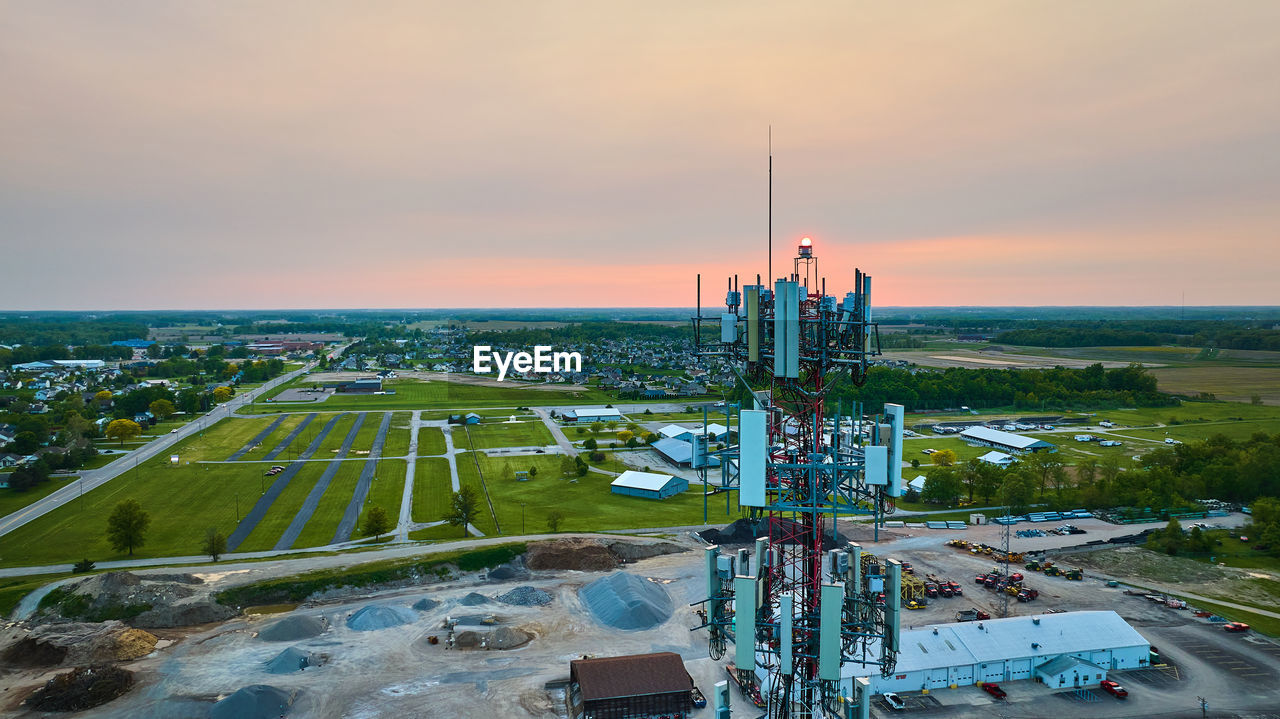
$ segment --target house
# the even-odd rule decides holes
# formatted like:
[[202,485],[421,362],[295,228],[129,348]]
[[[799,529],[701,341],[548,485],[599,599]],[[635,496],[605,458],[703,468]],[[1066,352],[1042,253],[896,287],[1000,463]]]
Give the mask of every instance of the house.
[[0,468],[11,468],[16,467],[20,464],[21,456],[11,453],[0,453]]
[[919,475],[907,483],[908,488],[917,492],[923,492],[925,487],[926,479],[925,475]]
[[664,474],[628,470],[619,475],[611,484],[611,492],[617,494],[655,499],[664,499],[688,490],[688,481],[682,478]]
[[994,450],[978,457],[979,461],[983,462],[1004,468],[1009,466],[1016,462],[1016,458],[1007,454]]
[[570,678],[566,696],[570,719],[617,717],[688,717],[692,711],[692,690],[694,685],[680,655],[672,652],[660,652],[651,654],[574,660],[570,662]]

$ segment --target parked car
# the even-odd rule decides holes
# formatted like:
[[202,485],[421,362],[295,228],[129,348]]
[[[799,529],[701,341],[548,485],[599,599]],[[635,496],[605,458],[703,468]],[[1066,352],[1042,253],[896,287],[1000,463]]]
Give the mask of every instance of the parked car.
[[984,683],[982,686],[983,690],[994,698],[1002,700],[1007,698],[1007,693],[1000,687],[996,684],[992,683]]
[[1119,684],[1112,680],[1104,680],[1100,682],[1101,688],[1105,691],[1120,699],[1125,699],[1128,695],[1127,691]]
[[1228,622],[1223,627],[1226,632],[1246,632],[1250,630],[1250,626],[1247,624],[1239,622]]
[[885,703],[891,708],[895,710],[901,710],[905,708],[905,702],[895,693],[891,692],[887,692],[882,695],[882,697]]

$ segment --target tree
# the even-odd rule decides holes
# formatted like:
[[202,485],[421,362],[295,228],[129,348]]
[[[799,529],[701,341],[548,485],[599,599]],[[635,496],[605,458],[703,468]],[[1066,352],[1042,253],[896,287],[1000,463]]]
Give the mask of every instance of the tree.
[[949,467],[954,465],[958,459],[955,451],[948,449],[944,449],[932,453],[931,458],[933,464],[943,467]]
[[149,409],[153,416],[160,420],[164,420],[171,416],[176,412],[176,408],[170,400],[166,399],[158,399],[150,403]]
[[536,478],[538,471],[537,465],[531,465],[528,470],[528,474],[531,479]]
[[79,438],[89,436],[94,433],[94,425],[82,416],[76,413],[68,413],[64,422],[63,434],[65,438],[70,439]]
[[16,454],[25,455],[33,453],[39,448],[39,440],[35,432],[25,431],[17,433],[14,440],[7,445],[8,450]]
[[95,563],[91,560],[87,558],[83,558],[74,564],[72,569],[73,573],[82,573],[92,571],[95,567]]
[[213,393],[214,402],[220,404],[230,400],[233,395],[232,389],[224,386],[214,388]]
[[932,470],[926,475],[925,486],[920,498],[925,501],[949,504],[961,493],[962,483],[956,471],[950,468],[940,467]]
[[225,554],[227,546],[227,537],[220,531],[217,528],[211,527],[207,530],[204,542],[202,546],[202,553],[210,556],[213,562],[217,562],[221,555]]
[[590,425],[590,429],[593,434],[597,434],[601,432],[604,427],[603,423],[599,421],[593,421]]
[[1186,545],[1186,538],[1181,527],[1180,523],[1176,517],[1171,517],[1164,529],[1153,531],[1147,538],[1147,548],[1163,551],[1171,556],[1175,555]]
[[374,536],[376,541],[384,534],[391,530],[393,526],[387,514],[386,510],[379,506],[373,506],[367,512],[365,516],[361,531],[364,536]]
[[463,528],[463,537],[467,536],[467,525],[471,523],[479,511],[479,501],[475,490],[469,486],[463,486],[460,491],[452,494],[451,505],[444,518],[451,526],[459,526]]
[[108,520],[107,527],[107,538],[110,544],[118,551],[126,551],[132,557],[134,549],[144,545],[146,532],[149,525],[149,515],[136,500],[127,500],[117,504]]
[[615,430],[619,426],[619,422],[615,420],[609,420],[606,424],[607,428],[611,431]]
[[125,419],[117,419],[109,423],[104,433],[107,438],[112,439],[119,439],[122,447],[125,440],[139,436],[141,433],[141,428],[139,424],[131,420]]
[[635,448],[640,445],[640,441],[636,437],[632,436],[627,439],[625,443],[628,448]]
[[622,442],[626,442],[634,437],[634,433],[624,430],[617,432],[616,437],[618,441]]
[[1020,514],[1026,511],[1029,507],[1035,491],[1035,478],[1024,469],[1014,469],[1006,472],[999,489],[999,496],[1011,514]]
[[546,517],[546,524],[548,531],[554,533],[558,532],[564,518],[563,513],[558,510],[551,510]]
[[598,446],[598,442],[593,438],[589,438],[583,442],[584,448],[588,450],[595,450]]
[[644,439],[645,444],[651,445],[655,443],[661,437],[656,433],[650,432],[645,434]]
[[92,401],[96,408],[101,409],[102,406],[111,401],[113,396],[111,392],[107,390],[99,390],[93,397]]
[[583,460],[581,456],[577,456],[575,459],[575,471],[578,477],[585,476],[589,470],[588,464]]

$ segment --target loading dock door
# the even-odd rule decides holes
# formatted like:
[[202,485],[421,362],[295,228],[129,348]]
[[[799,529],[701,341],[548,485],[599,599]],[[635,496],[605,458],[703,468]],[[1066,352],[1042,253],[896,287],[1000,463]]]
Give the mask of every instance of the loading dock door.
[[1031,659],[1014,659],[1009,661],[1010,667],[1010,680],[1016,680],[1029,679],[1031,676]]
[[951,684],[958,686],[969,686],[974,684],[974,676],[973,665],[965,665],[951,668]]
[[980,677],[983,682],[998,682],[1006,680],[1005,672],[1006,668],[1006,661],[994,661],[988,663],[984,666],[980,666]]
[[949,686],[949,670],[946,668],[937,668],[930,671],[928,677],[928,685],[930,689],[943,688]]

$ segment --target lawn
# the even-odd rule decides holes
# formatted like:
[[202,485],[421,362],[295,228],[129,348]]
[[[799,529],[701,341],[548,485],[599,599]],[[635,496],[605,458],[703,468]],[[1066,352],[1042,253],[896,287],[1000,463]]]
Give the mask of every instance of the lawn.
[[[360,475],[365,465],[365,461],[345,461],[332,480],[321,499],[315,512],[302,531],[294,547],[320,546],[329,544],[352,498]],[[403,480],[406,470],[406,463],[402,460],[388,460],[380,461],[366,503],[361,512],[361,516],[376,496],[380,502],[390,502],[394,494],[394,505],[383,506],[393,520],[399,515],[399,497],[403,490]],[[388,483],[398,484],[398,487],[384,486]],[[358,538],[358,531],[352,538]]]
[[1097,414],[1097,420],[1107,419],[1123,426],[1150,426],[1161,424],[1213,421],[1234,421],[1280,419],[1280,407],[1233,402],[1213,401],[1184,402],[1178,407],[1145,408],[1110,410],[1100,410]]
[[[699,486],[667,500],[654,500],[614,494],[609,490],[612,477],[591,473],[581,477],[563,478],[559,456],[515,457],[495,457],[479,456],[479,461],[504,534],[521,534],[523,502],[523,525],[529,533],[545,531],[547,514],[556,510],[564,516],[560,531],[586,531],[604,529],[628,529],[703,524],[703,497]],[[720,497],[713,497],[709,503],[709,521],[713,524],[724,524],[740,518],[736,509],[727,515]],[[478,483],[472,452],[459,457],[459,473],[464,485]],[[493,522],[486,503],[475,524],[486,534],[494,533]],[[514,470],[526,470],[530,465],[538,467],[538,475],[532,480],[520,483],[514,479]]]
[[409,539],[416,541],[457,541],[464,538],[462,527],[446,524],[422,529],[416,530],[408,534]]
[[[288,416],[266,437],[255,447],[240,457],[240,460],[262,460],[279,445],[310,413],[299,413]],[[307,447],[305,439],[308,432],[313,436],[327,421],[327,417],[318,415],[295,441],[300,442],[303,448]],[[226,459],[244,446],[243,442],[237,445],[229,444],[225,446],[225,455],[216,459]],[[280,453],[277,459],[285,459],[292,455],[296,447],[291,447]],[[245,437],[245,442],[251,440],[255,434],[250,434]],[[265,420],[267,424],[274,420]]]
[[7,617],[12,613],[21,599],[31,592],[49,583],[72,576],[71,572],[63,573],[15,577],[0,578],[0,616]]
[[[368,412],[360,429],[348,453],[348,457],[359,458],[368,457],[384,416],[384,412]],[[387,433],[390,434],[390,428]]]
[[[508,447],[544,446],[554,444],[554,440],[543,422],[538,421],[511,423],[507,422],[499,423],[472,425],[465,427],[465,435],[455,437],[455,443],[466,446],[473,446],[478,449]],[[466,434],[470,437],[471,445],[466,445]]]
[[6,516],[33,503],[55,491],[75,481],[75,477],[63,477],[55,476],[33,488],[22,492],[11,489],[0,489],[0,516]]
[[[599,404],[615,401],[614,397],[599,390],[541,389],[542,385],[531,386],[514,383],[501,387],[450,382],[402,379],[384,382],[384,388],[396,394],[377,395],[335,394],[320,405],[326,410],[376,410],[442,408],[455,409],[469,409],[477,407],[512,407],[526,405],[554,405]],[[306,386],[314,383],[303,376],[285,385],[290,386]],[[295,406],[288,403],[279,403],[276,407],[283,408]],[[278,394],[283,387],[272,389],[271,396]]]
[[[356,413],[346,413],[337,420],[333,427],[312,456],[315,459],[328,459],[337,458],[337,453],[344,443],[358,416]],[[332,415],[318,417],[316,421],[323,419],[326,425]],[[370,418],[366,418],[365,423],[369,422]]]
[[409,451],[410,437],[410,424],[412,416],[411,412],[395,412],[393,416],[383,449],[382,455],[390,457],[407,455]]
[[309,462],[295,475],[285,489],[277,498],[261,521],[236,550],[240,552],[262,551],[272,549],[290,524],[301,507],[306,497],[324,471],[327,463]]
[[446,448],[445,441],[442,429],[435,427],[420,427],[418,433],[418,440],[417,453],[418,457],[444,454]]
[[903,439],[903,460],[909,463],[913,459],[919,459],[921,465],[918,469],[904,468],[903,473],[907,480],[916,475],[906,476],[910,472],[922,473],[933,465],[931,455],[926,454],[921,451],[927,448],[941,451],[947,449],[954,451],[957,457],[957,464],[965,462],[969,459],[981,456],[993,450],[989,447],[973,447],[963,440],[954,436],[927,436],[920,438]]
[[1184,424],[1155,429],[1135,429],[1115,430],[1114,434],[1139,440],[1147,440],[1161,443],[1167,437],[1186,442],[1203,440],[1215,435],[1221,434],[1235,440],[1246,439],[1256,432],[1263,432],[1270,435],[1280,433],[1280,419],[1237,422],[1215,422]]
[[237,507],[240,514],[245,513],[259,495],[262,485],[262,467],[254,464],[238,465],[185,464],[170,467],[166,456],[148,461],[53,512],[44,515],[0,538],[0,566],[39,565],[72,561],[85,557],[98,561],[127,559],[128,555],[110,548],[105,537],[106,519],[120,501],[136,499],[151,516],[145,545],[135,551],[135,557],[160,557],[198,553],[207,528],[214,527],[229,535],[237,523]]
[[442,519],[449,507],[452,490],[449,467],[446,458],[420,458],[416,460],[411,516],[414,522],[430,522]]
[[[384,460],[379,465],[360,515],[362,523],[368,510],[373,507],[380,507],[385,510],[393,526],[398,522],[404,488],[404,483],[407,463],[402,460]],[[359,534],[360,530],[359,525],[355,534]]]

